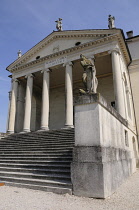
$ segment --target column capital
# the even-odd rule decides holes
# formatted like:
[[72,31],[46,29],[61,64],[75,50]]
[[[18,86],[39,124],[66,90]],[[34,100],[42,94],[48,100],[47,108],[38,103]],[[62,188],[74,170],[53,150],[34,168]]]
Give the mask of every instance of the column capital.
[[48,68],[43,68],[45,69],[41,70],[41,73],[47,72],[48,73],[52,71]]
[[16,78],[14,78],[11,80],[13,84],[13,82],[18,82],[19,84],[19,80]]
[[70,66],[73,66],[73,62],[69,61],[67,63],[66,61],[63,65],[63,67],[68,66],[66,65]]
[[109,49],[108,54],[112,54],[114,52],[120,55],[121,55],[121,53],[119,49],[120,48],[114,48],[110,50]]
[[34,75],[30,73],[31,74],[27,74],[25,77],[25,78],[34,77]]

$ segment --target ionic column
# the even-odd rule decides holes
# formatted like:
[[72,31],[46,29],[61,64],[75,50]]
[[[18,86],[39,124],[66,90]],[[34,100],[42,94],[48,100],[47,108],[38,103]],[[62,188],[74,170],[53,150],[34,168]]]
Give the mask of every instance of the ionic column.
[[32,97],[33,81],[33,76],[34,75],[30,74],[26,76],[27,80],[26,92],[25,105],[24,121],[23,128],[23,132],[30,132],[30,128],[31,116],[31,105]]
[[121,116],[125,118],[125,106],[124,99],[123,88],[122,73],[120,63],[120,54],[118,49],[115,49],[111,51],[112,63],[113,79],[114,85],[115,101],[116,109],[119,113]]
[[42,107],[41,122],[41,130],[49,130],[49,74],[50,70],[48,69],[46,69],[42,71],[43,75],[43,83],[42,98]]
[[17,95],[18,87],[18,81],[17,79],[13,79],[12,82],[12,86],[11,97],[10,106],[9,115],[8,126],[7,133],[11,134],[14,133],[15,122],[16,110]]
[[65,127],[73,127],[73,88],[72,73],[72,64],[73,66],[72,62],[69,62],[63,65],[66,67],[65,72],[65,84],[66,100],[66,114]]

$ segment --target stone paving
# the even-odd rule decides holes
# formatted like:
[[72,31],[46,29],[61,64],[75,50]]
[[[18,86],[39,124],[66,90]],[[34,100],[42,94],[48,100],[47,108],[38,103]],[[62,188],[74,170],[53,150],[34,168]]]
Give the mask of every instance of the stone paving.
[[67,194],[65,195],[61,195],[50,193],[48,193],[41,191],[12,187],[6,186],[0,186],[0,210],[56,210],[106,210],[104,209],[111,210],[139,210],[139,170],[136,170],[138,171],[134,174],[123,184],[121,186],[112,196],[104,200],[100,199],[87,198],[81,197],[72,196]]

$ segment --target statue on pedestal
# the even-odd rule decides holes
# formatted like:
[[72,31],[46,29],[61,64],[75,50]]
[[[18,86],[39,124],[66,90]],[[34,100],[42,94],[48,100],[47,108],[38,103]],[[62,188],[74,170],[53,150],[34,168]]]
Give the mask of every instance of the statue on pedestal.
[[56,22],[55,20],[56,24],[56,28],[58,31],[62,31],[62,18],[59,18]]
[[17,53],[18,54],[18,58],[20,58],[22,55],[22,53],[20,49]]
[[111,29],[115,28],[115,23],[114,25],[115,17],[110,15],[109,14],[108,21],[108,25],[109,29]]
[[83,83],[85,87],[85,90],[81,89],[80,90],[79,89],[80,93],[85,94],[92,94],[97,92],[98,80],[97,82],[96,73],[96,69],[94,63],[94,58],[90,59],[86,58],[85,56],[81,54],[80,56],[81,60],[81,64],[84,69],[84,72],[82,78]]

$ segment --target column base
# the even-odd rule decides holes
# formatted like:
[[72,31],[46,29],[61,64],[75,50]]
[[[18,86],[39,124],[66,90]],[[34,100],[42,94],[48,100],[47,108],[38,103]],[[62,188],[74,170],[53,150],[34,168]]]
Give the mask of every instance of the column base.
[[14,131],[9,130],[8,129],[7,134],[14,134]]
[[24,133],[31,132],[30,129],[23,129],[23,131],[19,133]]
[[63,128],[61,129],[65,129],[74,128],[74,125],[64,125],[66,126]]
[[40,129],[40,130],[37,131],[48,131],[49,129],[49,127],[42,126]]

